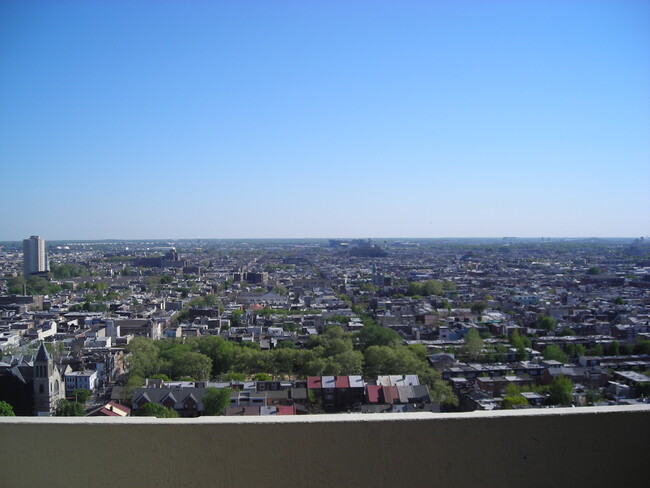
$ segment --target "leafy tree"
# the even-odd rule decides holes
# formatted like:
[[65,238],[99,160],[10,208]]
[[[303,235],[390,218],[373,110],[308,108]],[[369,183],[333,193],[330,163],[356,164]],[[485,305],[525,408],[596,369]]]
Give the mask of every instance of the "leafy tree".
[[147,378],[159,373],[162,363],[159,357],[159,351],[152,339],[141,337],[137,337],[128,343],[126,350],[128,354],[125,359],[128,370],[131,374]]
[[364,324],[364,327],[358,332],[356,337],[362,350],[363,350],[371,346],[394,346],[402,343],[402,341],[399,335],[394,330],[379,326],[380,325],[372,324]]
[[279,295],[286,296],[288,292],[287,288],[281,285],[278,285],[274,287],[272,291],[277,294]]
[[552,405],[570,405],[572,402],[572,396],[573,384],[571,380],[563,375],[558,375],[553,381],[549,389],[549,397],[548,402]]
[[443,285],[440,281],[434,280],[427,280],[424,284],[424,296],[440,295],[444,294],[443,293]]
[[590,267],[587,272],[587,274],[592,275],[599,275],[601,271],[600,270],[598,267]]
[[411,282],[408,286],[406,294],[409,296],[422,296],[424,290],[424,286],[422,283],[418,282]]
[[443,283],[439,281],[435,280],[428,280],[424,282],[413,282],[409,283],[407,290],[407,296],[423,296],[442,295],[444,290]]
[[620,343],[617,341],[613,341],[610,345],[608,351],[609,355],[613,355],[615,356],[620,354]]
[[87,402],[90,397],[92,393],[89,390],[85,389],[75,389],[73,392],[73,396],[75,396],[77,402],[84,404]]
[[52,264],[50,266],[50,273],[54,279],[66,279],[83,276],[87,276],[89,274],[88,269],[84,266],[78,264],[72,263],[65,263],[60,265]]
[[212,368],[212,362],[209,357],[198,352],[187,352],[177,357],[171,366],[172,376],[176,378],[181,377],[190,377],[196,380],[201,381],[209,379]]
[[556,320],[549,316],[542,316],[538,319],[537,326],[539,328],[541,328],[550,331],[554,330],[556,328],[557,324]]
[[510,338],[510,342],[511,346],[517,349],[517,354],[516,359],[519,361],[525,361],[528,357],[528,352],[527,354],[525,343],[523,339],[519,334],[517,330],[514,330]]
[[140,376],[130,373],[121,391],[120,400],[125,403],[130,403],[132,399],[135,389],[143,386],[145,382],[144,378]]
[[413,352],[416,357],[422,361],[427,361],[429,356],[429,352],[426,346],[422,344],[411,344],[407,346],[410,351]]
[[212,360],[212,376],[216,377],[221,374],[227,372],[231,369],[235,356],[235,351],[236,345],[219,337],[213,336],[208,336],[201,339],[198,345],[199,352],[200,352],[208,357]]
[[362,372],[364,361],[364,355],[359,351],[347,350],[340,353],[333,357],[333,361],[339,366],[339,375],[350,375],[361,374]]
[[254,348],[243,346],[234,348],[234,358],[232,366],[232,370],[238,372],[250,374],[254,374],[264,372],[268,372],[271,368],[270,359],[272,358],[266,353]]
[[352,349],[353,347],[351,334],[343,332],[339,326],[331,325],[326,328],[325,333],[319,336],[311,336],[308,342],[307,346],[310,350],[319,347],[323,348],[322,354],[326,356],[332,356]]
[[4,401],[0,401],[0,416],[15,416],[15,414],[12,406],[8,403]]
[[215,308],[220,307],[221,303],[217,296],[212,294],[208,294],[201,297],[197,297],[190,300],[188,304],[190,308]]
[[305,361],[305,355],[303,351],[300,351],[294,348],[276,348],[270,352],[270,371],[275,375],[291,375],[302,369]]
[[138,408],[135,412],[137,416],[141,416],[163,418],[175,418],[179,417],[178,413],[174,409],[166,407],[162,405],[149,402]]
[[621,353],[624,355],[632,355],[634,352],[634,345],[632,344],[624,344],[621,349]]
[[367,283],[362,283],[359,288],[361,292],[362,291],[374,293],[378,290],[378,287],[370,283],[365,282]]
[[464,341],[463,350],[464,353],[470,361],[476,361],[480,357],[483,346],[483,340],[478,332],[476,328],[472,328],[465,337]]
[[588,350],[589,355],[594,356],[603,356],[604,352],[603,348],[601,344],[597,344]]
[[564,350],[565,354],[569,357],[574,357],[576,354],[576,348],[575,344],[571,343],[569,343],[564,346]]
[[236,326],[240,324],[243,313],[241,310],[234,310],[231,315],[231,320],[233,325]]
[[222,415],[227,407],[230,403],[230,390],[226,388],[221,389],[213,388],[206,388],[203,400],[204,408],[203,414],[213,416],[218,415]]
[[9,278],[7,281],[8,290],[10,294],[23,294],[23,287],[25,287],[27,295],[46,295],[59,292],[62,289],[59,285],[48,282],[45,278],[34,276],[29,277],[26,279],[20,276]]
[[572,329],[568,327],[564,327],[566,328],[562,328],[558,333],[557,331],[556,335],[561,337],[572,336],[574,335],[574,333]]
[[219,381],[244,381],[246,378],[244,374],[240,373],[232,372],[228,372],[230,373],[225,373],[218,376]]
[[544,353],[544,358],[548,360],[555,360],[560,362],[564,364],[568,362],[568,357],[564,352],[559,346],[554,344],[550,344],[545,348]]
[[416,374],[421,369],[421,363],[413,353],[407,348],[403,346],[390,347],[388,346],[370,346],[364,352],[364,360],[365,362],[364,373],[366,377],[374,377],[378,375],[397,374]]
[[637,339],[636,343],[635,350],[637,354],[650,354],[650,340],[638,339]]
[[61,399],[58,403],[55,412],[55,416],[84,416],[85,412],[84,408],[82,404],[77,402],[70,402],[65,399]]
[[524,406],[529,405],[527,399],[519,394],[516,395],[504,397],[502,401],[502,409],[511,409],[515,406]]
[[23,277],[20,276],[16,277],[10,277],[7,281],[8,290],[9,294],[15,294],[22,295],[23,291],[23,286],[26,285],[26,281]]
[[170,275],[164,275],[160,277],[160,284],[166,285],[171,284],[174,280],[174,278]]
[[[507,348],[502,344],[496,344],[495,349],[495,358],[497,362],[503,362],[506,360]],[[524,351],[524,356],[521,360],[520,358],[521,356],[518,350],[517,356],[517,360],[522,361],[526,359],[527,358],[527,354],[525,350]]]
[[421,363],[420,369],[416,370],[421,383],[427,385],[429,389],[432,401],[447,408],[458,406],[459,402],[451,386],[446,381],[442,380],[440,372],[429,366],[423,363]]
[[444,291],[449,292],[455,292],[456,290],[456,284],[452,281],[444,281],[443,286]]
[[153,375],[149,378],[151,379],[155,379],[165,381],[171,381],[170,379],[167,375],[163,374],[156,374],[158,375]]
[[470,308],[472,312],[473,313],[480,316],[488,307],[488,304],[485,302],[476,302],[478,303],[473,303]]
[[277,345],[276,348],[281,349],[296,349],[296,346],[294,342],[289,340],[282,340],[284,341],[280,341]]

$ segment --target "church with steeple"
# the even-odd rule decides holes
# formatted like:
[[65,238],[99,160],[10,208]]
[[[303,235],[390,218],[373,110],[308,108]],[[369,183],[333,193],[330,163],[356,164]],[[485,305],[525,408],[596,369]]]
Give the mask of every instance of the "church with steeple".
[[65,390],[61,375],[54,363],[53,359],[47,350],[44,343],[41,343],[33,364],[33,384],[34,406],[34,414],[38,416],[47,416],[53,414],[60,399],[65,398]]

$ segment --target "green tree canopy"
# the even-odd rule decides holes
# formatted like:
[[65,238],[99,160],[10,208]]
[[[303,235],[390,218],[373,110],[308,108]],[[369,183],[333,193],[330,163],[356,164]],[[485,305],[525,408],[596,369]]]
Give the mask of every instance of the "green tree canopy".
[[559,346],[554,344],[551,344],[545,347],[544,354],[544,359],[558,361],[564,364],[568,363],[568,356]]
[[374,324],[367,324],[358,332],[356,337],[359,343],[360,348],[363,350],[371,346],[394,346],[402,343],[400,336],[394,330]]
[[0,416],[15,416],[15,414],[12,406],[8,403],[4,401],[0,401]]
[[[424,296],[443,295],[443,291],[445,290],[445,286],[442,282],[435,280],[428,280],[424,282],[413,282],[409,283],[407,290],[407,295],[412,296]],[[447,285],[447,288],[451,288],[451,285]]]
[[529,404],[526,398],[518,394],[517,395],[509,396],[504,397],[502,401],[502,409],[511,409],[515,406],[524,406]]
[[175,418],[179,417],[178,413],[171,408],[165,407],[161,405],[153,403],[146,403],[135,411],[137,416],[153,417],[162,418]]
[[52,264],[50,266],[50,273],[52,277],[58,280],[86,276],[90,273],[85,266],[74,263],[65,263],[60,265]]
[[56,284],[48,282],[48,280],[42,277],[32,276],[26,279],[23,277],[20,276],[16,277],[12,277],[7,280],[8,292],[11,294],[23,295],[23,287],[25,287],[27,295],[47,295],[61,291],[62,288]]
[[84,416],[85,412],[84,408],[82,404],[77,402],[70,402],[65,399],[59,400],[59,402],[55,411],[55,416]]
[[563,375],[560,375],[554,379],[549,389],[549,394],[548,403],[552,405],[570,405],[572,402],[572,396],[573,384],[571,380]]
[[537,326],[539,328],[541,328],[546,330],[549,331],[555,330],[557,324],[556,320],[549,316],[542,316],[538,319]]
[[467,357],[471,361],[476,361],[480,357],[483,346],[483,340],[480,335],[477,329],[473,328],[469,330],[469,331],[464,340],[465,342],[463,346],[463,352]]
[[141,337],[136,337],[128,343],[126,350],[127,354],[125,358],[126,365],[130,374],[147,378],[159,373],[163,362],[159,359],[159,351],[152,339]]
[[73,396],[75,396],[77,402],[84,404],[87,402],[90,397],[92,393],[89,390],[85,389],[75,389],[73,392]]
[[477,302],[472,304],[470,308],[473,314],[480,315],[488,308],[488,304],[485,302]]
[[519,334],[517,330],[514,330],[510,338],[510,342],[511,346],[517,349],[517,361],[523,361],[528,358],[528,354],[526,350],[526,346],[524,340]]
[[215,388],[206,388],[203,400],[204,408],[204,415],[214,416],[223,414],[230,403],[230,390],[226,388],[219,389]]

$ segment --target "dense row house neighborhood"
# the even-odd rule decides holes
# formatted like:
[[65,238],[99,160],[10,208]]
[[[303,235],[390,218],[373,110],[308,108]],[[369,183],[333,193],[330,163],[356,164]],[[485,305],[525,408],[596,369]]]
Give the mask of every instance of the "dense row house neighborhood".
[[609,240],[516,239],[468,240],[233,240],[50,242],[34,235],[22,242],[5,242],[0,249],[0,402],[16,415],[163,416],[197,417],[203,415],[293,415],[344,412],[456,411],[647,403],[650,392],[650,245],[645,239]]

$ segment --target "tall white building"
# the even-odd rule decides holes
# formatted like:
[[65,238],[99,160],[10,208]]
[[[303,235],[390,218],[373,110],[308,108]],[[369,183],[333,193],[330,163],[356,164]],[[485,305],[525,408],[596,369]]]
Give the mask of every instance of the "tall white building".
[[23,256],[24,260],[23,265],[24,276],[27,277],[32,274],[49,271],[49,265],[45,248],[45,241],[38,236],[32,236],[28,239],[23,239]]

